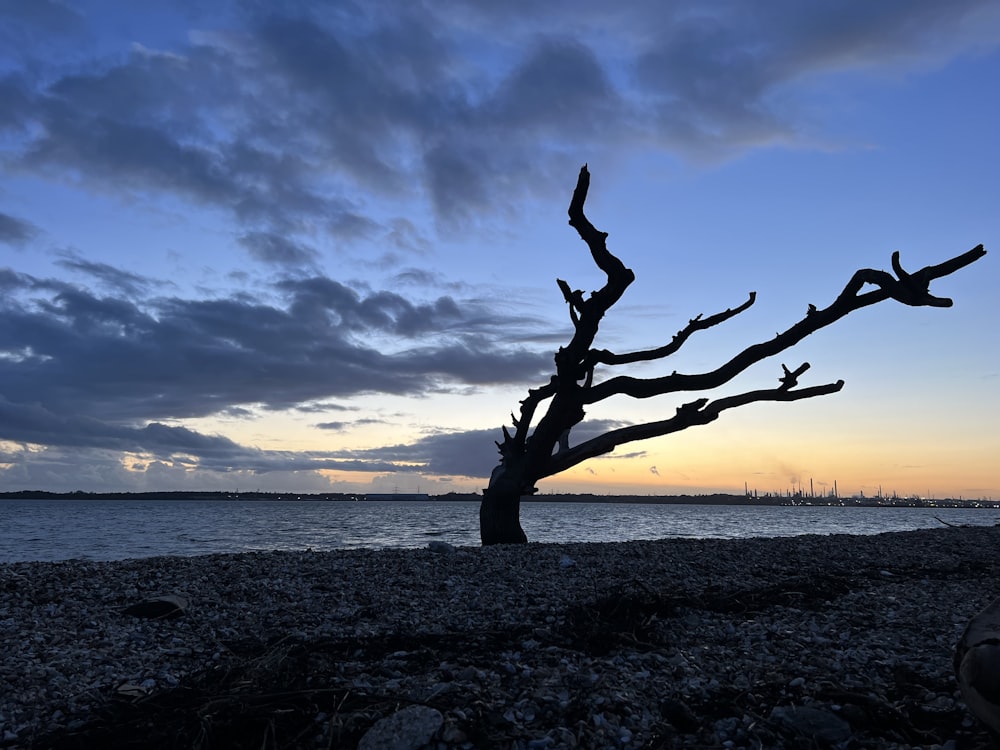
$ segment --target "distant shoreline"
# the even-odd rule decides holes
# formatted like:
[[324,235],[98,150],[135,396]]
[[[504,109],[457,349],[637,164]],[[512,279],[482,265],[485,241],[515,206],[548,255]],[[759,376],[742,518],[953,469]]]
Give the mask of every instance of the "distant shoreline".
[[[851,497],[811,496],[807,494],[750,496],[734,494],[666,495],[600,495],[587,494],[543,494],[523,497],[521,502],[563,502],[621,504],[661,504],[747,506],[903,507],[916,508],[980,508],[1000,510],[1000,501],[957,498],[928,499],[915,497]],[[305,493],[198,491],[147,492],[52,492],[40,490],[23,490],[14,492],[0,492],[0,500],[62,499],[67,500],[165,500],[276,501],[368,502],[375,501],[454,501],[479,502],[481,495],[474,493],[449,493],[441,495],[413,493]]]

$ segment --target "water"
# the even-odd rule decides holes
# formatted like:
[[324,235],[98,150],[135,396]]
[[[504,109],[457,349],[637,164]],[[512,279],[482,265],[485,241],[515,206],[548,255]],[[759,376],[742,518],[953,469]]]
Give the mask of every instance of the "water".
[[[87,500],[0,500],[0,562],[77,559],[106,560],[169,555],[188,555],[273,550],[326,550],[339,548],[422,547],[435,538],[456,545],[478,545],[478,502],[369,501],[365,502],[182,500]],[[941,526],[937,518],[952,524],[995,525],[1000,511],[987,509],[672,505],[531,502],[522,505],[522,524],[530,540],[541,542],[603,542],[674,537],[723,538],[843,533],[866,534]]]

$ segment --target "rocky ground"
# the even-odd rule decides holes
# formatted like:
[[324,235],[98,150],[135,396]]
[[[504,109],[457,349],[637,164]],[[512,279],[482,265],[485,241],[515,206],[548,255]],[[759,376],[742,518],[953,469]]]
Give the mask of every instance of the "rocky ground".
[[[1000,595],[1000,527],[945,528],[870,536],[809,536],[777,539],[695,540],[486,548],[245,554],[110,562],[20,563],[0,566],[0,747],[21,748],[417,748],[969,748],[988,748],[990,739],[963,706],[953,677],[952,652],[968,619]],[[124,613],[131,604],[165,593],[183,597],[189,603],[182,616],[155,620]]]

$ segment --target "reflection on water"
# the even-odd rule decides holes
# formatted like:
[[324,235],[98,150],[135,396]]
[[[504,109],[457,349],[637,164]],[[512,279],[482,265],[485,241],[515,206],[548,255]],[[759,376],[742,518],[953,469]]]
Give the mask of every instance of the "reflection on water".
[[[422,547],[433,539],[460,546],[478,545],[478,502],[369,501],[365,502],[170,500],[0,500],[0,562],[24,560],[109,559],[272,550],[323,550],[339,548]],[[522,524],[530,540],[540,542],[602,542],[675,537],[707,537],[722,538],[844,533],[865,534],[939,526],[938,518],[950,524],[994,525],[999,511],[985,509],[722,506],[530,502],[522,505]]]

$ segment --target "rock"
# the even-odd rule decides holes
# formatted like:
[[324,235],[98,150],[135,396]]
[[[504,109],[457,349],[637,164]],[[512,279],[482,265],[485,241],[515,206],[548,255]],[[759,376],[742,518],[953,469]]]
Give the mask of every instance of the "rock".
[[453,745],[459,745],[468,742],[468,735],[453,723],[446,724],[441,732],[441,741]]
[[561,568],[568,568],[572,567],[576,565],[576,561],[564,554],[561,558],[559,563]]
[[456,547],[449,543],[438,540],[433,540],[428,543],[428,549],[433,552],[440,554],[454,554],[456,551]]
[[376,722],[362,738],[358,746],[358,750],[416,750],[430,741],[433,736],[441,727],[444,721],[442,714],[435,709],[425,706],[413,705],[402,709],[391,715]]
[[770,718],[774,721],[807,737],[816,742],[832,745],[849,740],[852,735],[851,727],[848,723],[826,710],[804,706],[777,706],[771,711]]
[[117,696],[121,698],[132,699],[142,698],[148,695],[149,691],[143,687],[130,682],[126,682],[118,686],[115,691]]
[[173,594],[150,598],[132,605],[123,610],[123,614],[150,619],[168,619],[182,616],[188,606],[188,601],[183,597]]
[[955,675],[965,701],[972,713],[995,733],[1000,733],[1000,599],[997,599],[970,620],[955,649],[954,660]]

